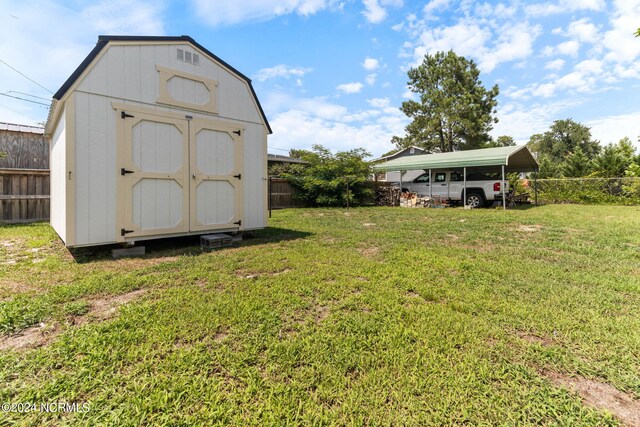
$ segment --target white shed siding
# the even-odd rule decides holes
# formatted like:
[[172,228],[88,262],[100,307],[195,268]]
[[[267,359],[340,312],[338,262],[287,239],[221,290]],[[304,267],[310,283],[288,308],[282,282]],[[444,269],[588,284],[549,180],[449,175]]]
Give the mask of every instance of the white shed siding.
[[116,151],[115,114],[109,98],[77,92],[71,96],[75,96],[75,119],[76,139],[75,144],[76,166],[76,194],[75,198],[76,218],[76,245],[84,245],[115,241],[115,176],[116,167],[115,163]]
[[[266,188],[267,124],[247,82],[190,45],[183,43],[128,43],[110,42],[87,69],[84,77],[79,78],[64,99],[65,105],[52,136],[51,160],[52,180],[52,225],[69,246],[95,245],[123,241],[119,231],[122,226],[122,194],[115,193],[122,184],[120,172],[122,157],[121,137],[117,132],[122,122],[113,105],[137,107],[139,112],[176,113],[180,119],[186,115],[231,123],[243,130],[241,212],[241,230],[266,227]],[[218,82],[215,94],[217,113],[158,103],[161,78],[157,65]],[[187,78],[171,82],[171,91],[177,94],[174,98],[192,104],[203,104],[202,85]],[[200,54],[198,66],[177,59],[177,48]],[[66,181],[67,170],[72,170],[72,183]],[[184,234],[180,229],[165,234]],[[187,223],[184,229],[198,230]]]
[[67,242],[66,225],[66,172],[67,168],[66,161],[66,143],[65,112],[63,111],[60,116],[58,125],[54,133],[51,138],[50,159],[50,193],[51,197],[50,218],[50,222],[53,227],[61,237],[63,241]]
[[266,202],[266,193],[264,184],[267,178],[266,165],[267,150],[266,141],[266,129],[261,125],[252,124],[246,126],[245,131],[244,144],[244,162],[243,181],[245,181],[244,190],[244,212],[243,226],[247,229],[266,227],[266,214],[265,210]]
[[[200,65],[195,65],[178,60],[175,55],[178,48],[194,52],[196,50],[187,44],[137,45],[115,45],[110,46],[80,83],[76,90],[93,94],[154,105],[159,95],[159,75],[155,65],[159,65],[217,81],[217,97],[218,117],[263,124],[262,119],[246,83],[200,52]],[[190,91],[192,98],[190,102],[196,104],[200,103],[194,91]],[[188,95],[187,86],[192,83],[182,82],[185,86],[183,97]]]

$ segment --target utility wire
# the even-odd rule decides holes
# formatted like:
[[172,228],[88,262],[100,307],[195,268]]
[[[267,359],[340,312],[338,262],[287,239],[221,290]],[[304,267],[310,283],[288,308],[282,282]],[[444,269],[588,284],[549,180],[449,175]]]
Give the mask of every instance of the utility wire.
[[7,106],[2,104],[0,104],[0,108],[2,108],[13,111],[14,112],[19,114],[23,114],[21,112]]
[[8,94],[13,93],[22,95],[43,100],[48,101],[51,99],[34,95],[22,92],[16,91],[9,91],[4,93]]
[[53,94],[53,92],[35,81],[27,76],[26,75],[10,65],[6,62],[1,59],[0,58],[0,62],[1,62],[25,78],[43,89],[52,94]]
[[43,103],[36,101],[31,100],[15,96],[9,95],[5,93],[0,93],[0,96],[3,96],[8,97],[33,103],[47,107],[49,107],[49,104]]

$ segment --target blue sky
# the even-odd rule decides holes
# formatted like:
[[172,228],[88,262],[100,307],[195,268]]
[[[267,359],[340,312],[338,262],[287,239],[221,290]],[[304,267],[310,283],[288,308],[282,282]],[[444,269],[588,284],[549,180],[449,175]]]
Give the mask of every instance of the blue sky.
[[[54,93],[94,46],[99,34],[170,35],[189,35],[251,78],[274,132],[269,141],[270,152],[283,154],[289,148],[308,148],[313,144],[322,144],[336,151],[364,147],[376,156],[391,149],[390,137],[403,134],[407,120],[397,108],[411,95],[406,89],[406,71],[420,62],[425,53],[451,49],[478,62],[483,83],[488,87],[497,83],[501,90],[494,136],[509,135],[524,144],[532,134],[545,131],[555,119],[572,118],[590,126],[595,137],[605,144],[629,135],[636,144],[640,131],[640,39],[632,35],[640,25],[640,0],[548,0],[484,2],[464,0],[409,1],[405,0],[194,0],[181,2],[164,0],[42,1],[0,1],[0,61],[0,92],[48,104],[51,94],[7,67],[7,63]],[[47,107],[0,95],[0,121],[31,124],[46,120]]]

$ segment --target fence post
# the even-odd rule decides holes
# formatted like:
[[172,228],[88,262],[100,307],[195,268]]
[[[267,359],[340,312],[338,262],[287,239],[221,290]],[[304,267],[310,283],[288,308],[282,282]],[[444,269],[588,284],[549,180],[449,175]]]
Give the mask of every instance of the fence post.
[[534,194],[535,204],[537,207],[538,203],[538,188],[537,181],[538,169],[536,166],[534,169]]

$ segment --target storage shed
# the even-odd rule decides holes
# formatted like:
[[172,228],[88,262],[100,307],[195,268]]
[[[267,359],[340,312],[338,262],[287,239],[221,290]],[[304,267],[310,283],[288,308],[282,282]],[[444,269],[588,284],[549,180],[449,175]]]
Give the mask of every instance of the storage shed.
[[132,242],[145,239],[204,233],[212,231],[229,232],[264,228],[267,220],[267,136],[272,132],[249,79],[188,36],[168,37],[100,36],[95,47],[54,96],[45,132],[50,136],[51,202],[51,224],[68,247]]

